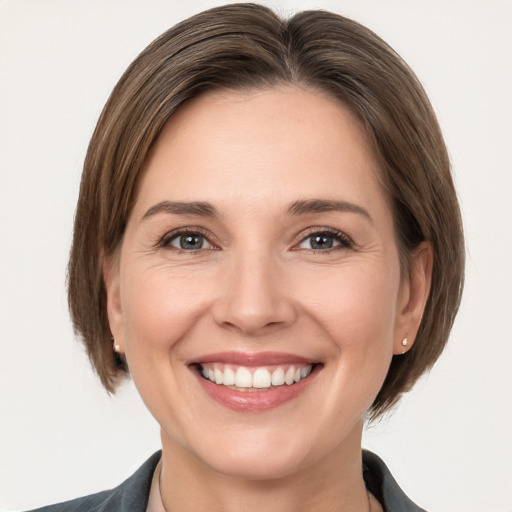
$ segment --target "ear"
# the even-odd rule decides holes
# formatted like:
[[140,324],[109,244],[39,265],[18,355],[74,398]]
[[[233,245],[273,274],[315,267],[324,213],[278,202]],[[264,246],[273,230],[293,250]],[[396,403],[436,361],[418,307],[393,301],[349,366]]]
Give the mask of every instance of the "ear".
[[107,256],[103,255],[102,267],[104,284],[106,292],[107,304],[107,314],[111,333],[114,339],[114,344],[119,347],[118,352],[124,354],[124,328],[120,292],[120,276],[119,259],[118,255]]
[[400,297],[398,305],[397,320],[395,327],[395,336],[393,353],[396,355],[405,353],[410,349],[416,338],[430,290],[432,276],[433,256],[433,252],[430,243],[426,242],[422,242],[412,255],[410,272],[408,276],[403,276],[403,281],[401,286]]

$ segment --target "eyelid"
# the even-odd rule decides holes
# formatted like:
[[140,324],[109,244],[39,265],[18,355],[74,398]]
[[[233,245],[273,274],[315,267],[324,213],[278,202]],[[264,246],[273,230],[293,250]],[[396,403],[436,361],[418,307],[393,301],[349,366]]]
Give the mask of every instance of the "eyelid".
[[[159,238],[156,244],[156,248],[161,248],[174,250],[179,252],[181,251],[190,253],[202,251],[215,250],[219,248],[217,244],[212,239],[213,237],[211,233],[203,228],[196,226],[185,226],[166,232],[163,236]],[[181,250],[170,245],[171,241],[176,238],[188,234],[197,234],[203,236],[210,245],[214,246],[211,248],[192,250]]]
[[[312,227],[300,233],[298,240],[293,244],[292,250],[308,250],[311,252],[328,252],[340,249],[354,248],[355,244],[351,238],[351,237],[342,231],[333,228],[322,226],[315,226],[317,227]],[[314,235],[322,235],[322,233],[337,239],[340,243],[340,245],[329,249],[301,249],[297,246],[308,238]]]
[[[320,235],[324,234],[337,239],[340,243],[340,245],[332,248],[319,250],[311,249],[308,251],[323,252],[327,252],[339,249],[355,247],[352,238],[342,231],[330,227],[322,226],[314,226],[303,231],[297,236],[296,240],[293,244],[291,250],[307,250],[309,249],[301,249],[297,246],[309,237],[315,235]],[[213,247],[206,249],[198,249],[197,251],[219,250],[219,245],[215,241],[211,232],[198,226],[183,226],[167,232],[156,241],[155,248],[170,248],[170,241],[181,235],[190,234],[198,234],[204,237]],[[180,249],[172,247],[173,250],[180,251]],[[192,254],[193,250],[184,251]]]

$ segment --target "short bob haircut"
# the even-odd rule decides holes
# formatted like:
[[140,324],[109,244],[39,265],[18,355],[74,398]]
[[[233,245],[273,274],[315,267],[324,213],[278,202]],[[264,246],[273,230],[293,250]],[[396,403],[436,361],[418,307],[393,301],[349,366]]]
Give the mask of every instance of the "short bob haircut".
[[393,49],[370,30],[350,19],[324,11],[303,11],[284,20],[264,6],[253,4],[231,4],[202,12],[172,27],[147,47],[128,68],[115,87],[100,117],[90,143],[85,161],[75,219],[73,240],[68,271],[68,298],[73,324],[104,387],[113,393],[120,377],[128,372],[125,362],[114,354],[106,309],[106,295],[102,270],[104,259],[114,255],[122,242],[126,224],[134,202],[138,178],[148,153],[168,120],[187,101],[206,92],[220,89],[237,90],[292,85],[320,91],[344,105],[360,120],[367,134],[380,167],[382,184],[389,197],[394,220],[402,274],[407,277],[415,248],[425,239],[432,245],[434,257],[431,290],[417,338],[411,349],[404,355],[394,356],[384,383],[369,412],[369,416],[374,419],[390,408],[438,358],[445,345],[460,303],[464,270],[464,245],[461,218],[450,170],[449,158],[436,117],[420,82]]

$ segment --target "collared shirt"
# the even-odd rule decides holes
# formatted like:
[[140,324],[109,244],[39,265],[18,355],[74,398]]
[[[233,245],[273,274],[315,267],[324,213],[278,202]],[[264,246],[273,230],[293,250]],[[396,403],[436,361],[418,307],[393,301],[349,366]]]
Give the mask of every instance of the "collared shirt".
[[147,507],[146,512],[166,512],[162,501],[160,487],[160,482],[161,460],[157,466],[155,470],[153,475]]

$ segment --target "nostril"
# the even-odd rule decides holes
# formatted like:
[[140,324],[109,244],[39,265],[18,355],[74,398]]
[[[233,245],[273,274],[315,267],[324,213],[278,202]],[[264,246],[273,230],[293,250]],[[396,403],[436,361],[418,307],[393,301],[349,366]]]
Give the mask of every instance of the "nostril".
[[247,296],[245,297],[233,297],[229,300],[217,303],[213,306],[212,311],[214,320],[218,325],[247,334],[256,335],[287,326],[291,325],[295,321],[296,315],[293,305],[284,298],[279,298],[277,301],[273,296],[265,297],[255,297],[254,300],[248,300],[252,297]]

